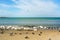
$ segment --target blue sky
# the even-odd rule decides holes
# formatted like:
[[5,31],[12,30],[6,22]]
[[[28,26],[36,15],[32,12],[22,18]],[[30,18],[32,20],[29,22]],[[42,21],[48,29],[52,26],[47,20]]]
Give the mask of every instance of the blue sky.
[[3,17],[60,17],[60,0],[0,0],[0,16]]

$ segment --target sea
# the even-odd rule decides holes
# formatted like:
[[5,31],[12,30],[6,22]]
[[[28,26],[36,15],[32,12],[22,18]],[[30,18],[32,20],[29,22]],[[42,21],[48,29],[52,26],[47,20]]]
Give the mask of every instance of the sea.
[[0,17],[0,25],[38,25],[45,26],[56,27],[60,27],[60,17]]

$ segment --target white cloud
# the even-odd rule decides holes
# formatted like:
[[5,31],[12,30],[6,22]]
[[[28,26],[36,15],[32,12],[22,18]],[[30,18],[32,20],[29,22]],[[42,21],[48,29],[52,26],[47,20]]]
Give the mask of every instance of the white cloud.
[[[19,14],[23,16],[26,15],[27,16],[27,15],[33,15],[34,16],[35,15],[36,16],[36,15],[44,15],[44,14],[46,15],[52,13],[56,11],[56,9],[58,8],[58,5],[55,4],[54,2],[51,1],[51,0],[46,0],[46,1],[45,0],[13,0],[13,2],[15,2],[17,4],[13,6],[20,9],[22,9],[19,13],[22,13],[22,14]],[[22,14],[23,14],[23,15]]]
[[8,8],[12,6],[5,4],[1,4],[0,2],[0,6],[6,8]]
[[7,16],[6,14],[10,13],[9,12],[5,10],[0,9],[0,17],[4,16],[2,17]]
[[[2,7],[10,8],[11,7],[13,8],[15,7],[15,8],[18,8],[20,11],[16,13],[14,11],[12,13],[15,13],[14,15],[16,16],[22,16],[23,17],[23,16],[38,16],[39,17],[39,16],[51,16],[52,15],[52,16],[56,16],[56,14],[58,11],[55,10],[58,8],[58,5],[53,2],[51,0],[12,0],[15,3],[15,5],[0,4],[0,6],[2,6]],[[52,13],[55,13],[55,14],[52,14]],[[7,10],[6,10],[7,11]],[[56,13],[55,12],[56,12]],[[12,15],[12,14],[11,15]]]

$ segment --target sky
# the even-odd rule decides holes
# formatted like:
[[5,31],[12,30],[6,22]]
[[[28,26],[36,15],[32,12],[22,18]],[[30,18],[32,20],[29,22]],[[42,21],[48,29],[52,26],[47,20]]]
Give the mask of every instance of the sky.
[[60,17],[60,0],[0,0],[0,17]]

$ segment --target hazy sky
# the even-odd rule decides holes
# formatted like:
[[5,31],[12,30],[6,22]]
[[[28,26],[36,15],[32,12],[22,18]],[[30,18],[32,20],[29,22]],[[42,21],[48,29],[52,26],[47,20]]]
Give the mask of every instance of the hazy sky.
[[7,17],[60,17],[60,0],[0,0],[0,16]]

